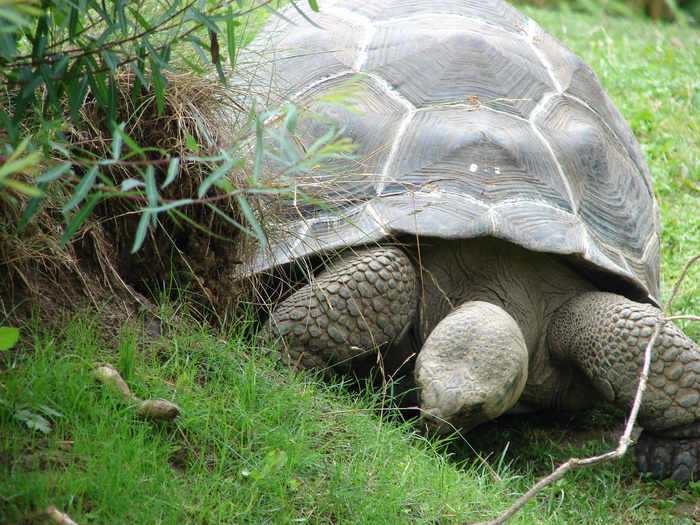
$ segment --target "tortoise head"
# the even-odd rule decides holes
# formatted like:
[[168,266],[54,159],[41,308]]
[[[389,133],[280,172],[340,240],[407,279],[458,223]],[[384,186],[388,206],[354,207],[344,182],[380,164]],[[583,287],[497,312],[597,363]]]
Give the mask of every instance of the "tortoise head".
[[516,321],[502,308],[483,301],[473,301],[460,306],[442,320],[430,334],[417,358],[415,376],[420,392],[421,415],[423,431],[431,435],[442,435],[456,431],[466,431],[505,412],[517,402],[525,386],[528,367],[528,353],[524,338]]

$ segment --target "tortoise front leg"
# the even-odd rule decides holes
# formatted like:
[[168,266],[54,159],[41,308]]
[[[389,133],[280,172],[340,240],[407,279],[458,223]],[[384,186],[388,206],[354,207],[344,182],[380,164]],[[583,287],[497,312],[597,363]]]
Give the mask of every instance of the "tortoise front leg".
[[[604,397],[618,407],[628,410],[633,403],[646,347],[658,318],[659,310],[651,305],[633,302],[614,294],[599,292],[588,292],[565,302],[553,315],[548,331],[547,346],[554,359],[563,365],[572,364],[580,368]],[[672,323],[666,323],[651,354],[650,374],[638,419],[648,435],[637,449],[637,460],[640,470],[652,473],[653,478],[670,477],[684,482],[693,478],[700,479],[700,348]]]
[[401,338],[414,318],[416,307],[416,275],[408,255],[397,247],[370,247],[357,251],[345,251],[328,262],[325,269],[308,284],[302,287],[276,306],[261,333],[261,338],[275,342],[279,357],[292,366],[322,369],[328,372],[347,372],[356,360],[373,355],[393,341]]

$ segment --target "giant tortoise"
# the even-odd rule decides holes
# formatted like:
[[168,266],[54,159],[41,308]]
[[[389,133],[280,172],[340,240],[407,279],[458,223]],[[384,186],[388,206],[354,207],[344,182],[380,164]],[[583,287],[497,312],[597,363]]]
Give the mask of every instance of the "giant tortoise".
[[[267,24],[248,49],[256,64],[263,63],[255,77],[256,107],[266,110],[292,103],[311,114],[296,124],[297,151],[315,150],[335,129],[357,145],[354,155],[281,175],[308,197],[270,204],[269,242],[248,257],[247,275],[291,275],[291,289],[277,297],[261,333],[292,366],[344,373],[378,363],[393,370],[416,354],[414,376],[425,430],[431,433],[465,431],[505,413],[545,409],[579,409],[604,400],[628,410],[635,393],[644,353],[659,314],[659,220],[650,177],[638,143],[589,67],[537,24],[502,0],[341,0],[322,3],[318,14],[296,3]],[[637,447],[638,467],[656,477],[684,481],[698,477],[700,440],[700,350],[671,323],[665,325],[652,353],[651,374],[638,421],[645,430]]]

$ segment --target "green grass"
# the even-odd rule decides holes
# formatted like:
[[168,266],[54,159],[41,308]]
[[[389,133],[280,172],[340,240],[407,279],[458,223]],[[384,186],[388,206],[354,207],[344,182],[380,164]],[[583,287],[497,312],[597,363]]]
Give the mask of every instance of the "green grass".
[[[327,385],[277,369],[269,359],[257,357],[254,349],[240,341],[219,339],[204,329],[181,329],[166,341],[138,341],[127,333],[113,348],[96,338],[98,327],[75,322],[58,336],[37,336],[32,347],[18,350],[2,375],[1,449],[0,520],[42,523],[41,513],[50,502],[70,512],[77,520],[98,523],[289,523],[295,520],[311,523],[430,523],[437,518],[465,520],[472,513],[468,504],[498,494],[498,487],[484,483],[477,470],[467,469],[469,476],[448,465],[448,459],[405,428],[377,418],[366,397],[350,395],[342,385]],[[178,403],[183,413],[174,423],[149,422],[136,415],[113,391],[92,379],[92,362],[114,361],[137,396],[168,399]],[[32,429],[14,415],[18,407],[40,415],[46,406],[60,415],[51,417],[53,428],[47,435]]]
[[[22,342],[0,359],[0,522],[32,524],[48,523],[42,512],[50,502],[82,523],[176,523],[219,524],[346,523],[457,524],[494,518],[538,478],[569,457],[595,454],[612,449],[622,416],[602,409],[558,417],[505,418],[479,429],[469,439],[446,446],[428,444],[414,434],[410,426],[376,416],[377,397],[351,393],[341,384],[328,385],[307,376],[294,376],[276,366],[263,351],[241,339],[239,326],[222,335],[195,324],[174,326],[171,334],[158,340],[143,340],[126,327],[118,341],[104,340],[94,319],[88,316],[67,322],[62,333],[46,333],[38,326],[22,327]],[[695,29],[526,8],[527,12],[582,56],[593,68],[643,144],[660,202],[663,228],[662,270],[666,294],[686,258],[700,249],[700,32]],[[698,488],[669,487],[640,478],[630,458],[572,473],[532,501],[510,524],[688,524],[700,522]],[[90,377],[93,362],[114,363],[139,397],[171,399],[181,407],[181,417],[170,423],[146,421],[135,414],[116,394]],[[674,305],[687,313],[700,314],[700,269],[690,275]],[[50,419],[53,428],[47,433],[30,428],[26,420]],[[698,337],[700,329],[688,324],[688,331]]]
[[[235,524],[285,523],[456,524],[486,519],[502,510],[538,476],[568,456],[599,453],[613,444],[598,439],[580,444],[568,443],[564,428],[573,424],[562,420],[529,424],[524,420],[487,426],[472,446],[487,458],[481,460],[467,444],[429,444],[413,433],[411,427],[375,416],[376,397],[350,393],[343,384],[326,384],[307,376],[295,376],[277,367],[264,352],[230,334],[218,336],[205,327],[175,327],[171,337],[141,341],[128,330],[113,344],[101,340],[99,326],[77,319],[53,336],[25,328],[32,343],[7,354],[2,373],[0,430],[0,523],[47,523],[42,513],[52,503],[82,523],[160,523]],[[673,506],[675,501],[692,502],[697,494],[638,481],[630,460],[575,473],[543,493],[511,523],[648,523],[671,524],[686,523]],[[171,399],[181,407],[181,417],[170,423],[148,421],[138,416],[116,393],[90,376],[95,362],[114,362],[139,397]],[[46,414],[53,428],[46,434],[32,429],[14,414],[20,408],[37,415]],[[591,429],[612,424],[608,415],[600,415]]]

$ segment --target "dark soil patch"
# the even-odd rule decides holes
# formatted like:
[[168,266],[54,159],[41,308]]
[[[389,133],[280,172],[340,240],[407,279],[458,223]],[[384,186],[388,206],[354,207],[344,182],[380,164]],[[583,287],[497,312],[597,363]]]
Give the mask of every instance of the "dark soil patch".
[[[456,439],[450,446],[457,460],[468,460],[472,458],[483,458],[491,465],[502,457],[508,463],[533,467],[537,475],[545,475],[551,472],[552,463],[559,465],[571,457],[581,458],[606,452],[617,448],[619,439],[624,429],[624,414],[609,406],[602,406],[576,412],[558,411],[541,411],[530,414],[504,415],[496,420],[481,425],[464,436],[464,439]],[[546,457],[543,456],[545,450],[550,451]],[[556,451],[554,456],[550,455],[552,450]]]

